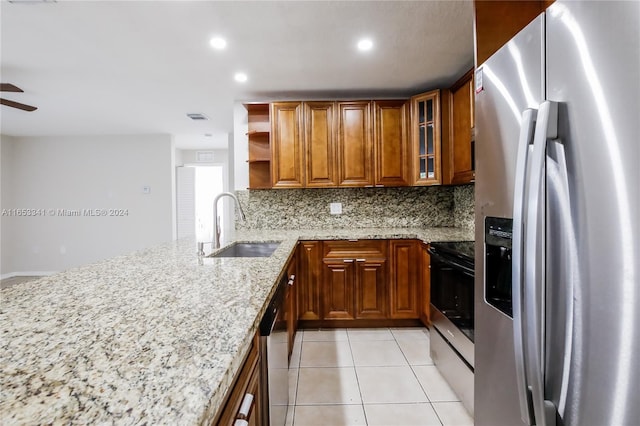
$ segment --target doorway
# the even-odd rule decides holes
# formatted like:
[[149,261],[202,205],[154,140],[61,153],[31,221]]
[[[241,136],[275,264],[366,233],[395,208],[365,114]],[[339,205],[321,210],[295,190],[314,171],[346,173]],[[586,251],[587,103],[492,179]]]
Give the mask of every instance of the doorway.
[[[196,241],[203,242],[212,241],[214,233],[213,202],[216,195],[224,191],[224,171],[222,165],[205,165],[177,167],[177,238],[195,237]],[[221,209],[219,215],[223,224],[225,212]]]

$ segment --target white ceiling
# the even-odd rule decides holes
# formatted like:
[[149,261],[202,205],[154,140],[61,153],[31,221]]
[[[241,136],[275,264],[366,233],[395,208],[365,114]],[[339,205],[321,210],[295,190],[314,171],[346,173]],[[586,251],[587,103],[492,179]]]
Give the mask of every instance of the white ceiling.
[[[233,131],[233,102],[290,99],[367,98],[408,96],[427,89],[448,86],[473,65],[472,1],[227,1],[60,1],[53,3],[20,3],[1,0],[1,81],[21,87],[26,93],[2,93],[3,97],[39,107],[37,111],[29,113],[1,106],[0,133],[15,136],[168,133],[190,141],[193,147],[202,147],[212,140],[227,141],[223,134]],[[366,53],[358,52],[355,45],[363,35],[374,39],[374,49]],[[213,35],[222,35],[228,42],[226,50],[216,52],[208,44]],[[235,83],[233,76],[236,71],[245,71],[250,79],[244,84]],[[204,113],[211,120],[194,122],[185,113]]]

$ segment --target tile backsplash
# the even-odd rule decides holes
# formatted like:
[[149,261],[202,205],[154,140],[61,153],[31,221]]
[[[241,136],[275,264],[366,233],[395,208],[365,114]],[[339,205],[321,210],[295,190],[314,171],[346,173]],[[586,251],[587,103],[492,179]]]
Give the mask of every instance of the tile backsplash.
[[475,209],[474,187],[473,183],[468,185],[455,186],[453,194],[454,198],[454,226],[473,230],[475,226],[474,208]]
[[[461,190],[458,198],[463,203],[459,209],[454,208],[457,188],[439,186],[429,187],[377,188],[298,189],[272,190],[253,190],[235,191],[247,217],[246,222],[236,222],[236,229],[299,229],[397,227],[447,227],[468,225],[468,218],[473,216],[473,203],[471,199],[471,215],[463,210],[469,207],[469,193],[473,198],[473,185],[470,190]],[[330,203],[342,203],[342,215],[330,215]],[[455,217],[456,213],[461,216],[459,220]]]

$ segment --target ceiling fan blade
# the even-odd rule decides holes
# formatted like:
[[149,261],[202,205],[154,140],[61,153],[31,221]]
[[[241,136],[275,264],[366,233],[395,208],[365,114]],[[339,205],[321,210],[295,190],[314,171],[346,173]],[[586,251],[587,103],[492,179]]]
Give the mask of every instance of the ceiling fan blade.
[[9,92],[24,92],[23,90],[12,84],[6,83],[0,83],[0,91]]
[[13,101],[1,98],[0,99],[0,104],[11,107],[30,112],[33,111],[37,110],[37,107],[32,106]]

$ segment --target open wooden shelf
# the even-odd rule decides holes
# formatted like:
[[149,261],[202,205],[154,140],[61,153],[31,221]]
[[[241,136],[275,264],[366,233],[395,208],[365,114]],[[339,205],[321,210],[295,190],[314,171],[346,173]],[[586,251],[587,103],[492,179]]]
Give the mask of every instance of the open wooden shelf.
[[271,188],[271,178],[270,161],[257,161],[255,162],[249,162],[249,189],[266,189]]
[[257,133],[270,133],[271,128],[270,123],[269,108],[269,104],[247,104],[248,116],[248,134]]
[[270,116],[270,104],[247,104],[248,118],[248,151],[249,173],[249,189],[262,189],[271,188],[271,158],[270,133],[271,129]]

